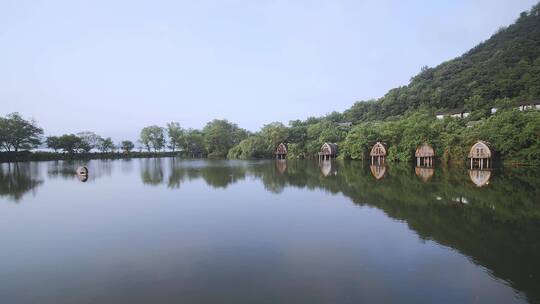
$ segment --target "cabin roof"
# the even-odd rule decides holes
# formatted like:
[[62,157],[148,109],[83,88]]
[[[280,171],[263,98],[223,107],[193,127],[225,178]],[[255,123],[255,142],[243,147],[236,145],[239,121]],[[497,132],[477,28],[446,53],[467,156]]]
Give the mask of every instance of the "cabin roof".
[[330,149],[331,154],[333,155],[337,154],[338,150],[338,148],[337,144],[333,143],[325,142],[321,147],[321,151],[325,145],[328,145]]
[[[373,146],[371,150],[370,151],[370,156],[386,156],[387,153],[386,146],[384,143],[380,142],[376,142]],[[382,149],[382,153],[377,153],[375,149],[377,147],[381,147]]]
[[[490,158],[492,155],[492,153],[489,142],[479,140],[471,146],[468,157],[470,158],[474,157],[475,158]],[[486,149],[482,155],[478,155],[474,153],[476,148],[486,148]]]
[[418,157],[432,157],[435,155],[434,150],[429,144],[425,143],[424,143],[418,147],[415,152],[415,156]]
[[286,143],[281,143],[277,146],[275,154],[287,154],[287,148],[288,148]]

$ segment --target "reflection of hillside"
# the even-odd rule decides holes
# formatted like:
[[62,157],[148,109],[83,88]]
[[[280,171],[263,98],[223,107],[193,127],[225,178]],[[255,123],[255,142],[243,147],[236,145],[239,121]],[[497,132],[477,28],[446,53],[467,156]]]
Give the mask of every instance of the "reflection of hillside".
[[[525,292],[530,299],[540,300],[540,291],[535,287],[540,285],[540,262],[537,257],[540,246],[540,207],[536,198],[540,193],[536,186],[540,180],[540,175],[529,172],[528,176],[516,170],[503,172],[486,187],[480,189],[471,184],[466,170],[446,171],[431,178],[428,184],[414,176],[412,170],[407,167],[390,167],[383,180],[375,180],[355,162],[341,167],[336,179],[325,179],[316,174],[309,174],[307,170],[290,171],[283,182],[287,185],[301,187],[312,187],[341,192],[358,204],[377,207],[393,218],[406,221],[411,229],[417,232],[420,237],[434,240],[439,243],[456,249],[470,257],[477,263],[491,270],[494,275],[507,281],[515,288]],[[459,204],[453,201],[457,197],[467,200],[468,205]]]
[[476,263],[488,268],[495,276],[504,280],[527,295],[531,301],[540,301],[540,291],[535,287],[540,285],[540,261],[537,257],[540,248],[540,204],[538,204],[540,175],[535,170],[515,169],[491,173],[489,185],[479,188],[470,182],[468,170],[438,168],[436,174],[432,171],[425,175],[426,179],[417,177],[413,168],[405,166],[389,166],[385,168],[384,179],[373,179],[371,167],[358,162],[332,162],[332,170],[337,173],[324,177],[318,163],[288,160],[286,172],[281,172],[275,162],[256,162],[249,165],[239,165],[210,162],[208,166],[192,166],[181,163],[171,167],[168,184],[180,185],[183,180],[202,178],[212,187],[225,187],[248,176],[260,179],[268,191],[278,193],[288,187],[319,189],[334,193],[342,193],[353,200],[355,204],[377,207],[393,218],[402,220],[423,239],[431,239],[439,243],[453,248],[468,256]]
[[5,197],[16,202],[20,200],[27,192],[34,191],[39,186],[43,184],[43,180],[39,177],[38,166],[32,165],[35,163],[5,163],[0,165],[0,197]]

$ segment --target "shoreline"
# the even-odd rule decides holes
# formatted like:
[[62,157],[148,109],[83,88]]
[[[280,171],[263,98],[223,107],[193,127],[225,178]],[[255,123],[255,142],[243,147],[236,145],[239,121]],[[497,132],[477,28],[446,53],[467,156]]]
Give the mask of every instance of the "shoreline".
[[[236,159],[222,158],[196,157],[185,156],[180,152],[174,152],[170,151],[164,152],[132,152],[128,153],[120,152],[102,152],[80,153],[73,154],[53,152],[36,152],[24,151],[22,152],[0,152],[0,163],[32,162],[33,161],[50,161],[61,160],[65,161],[86,160],[110,160],[123,159],[146,158],[159,158],[178,157],[186,159],[211,159],[234,160]],[[540,167],[539,163],[529,163],[517,162],[514,160],[507,160],[499,159],[493,168],[510,167]],[[466,161],[443,163],[437,161],[435,164],[439,166],[448,166],[452,167],[462,165],[466,163]],[[332,161],[358,161],[363,162],[364,160],[341,159],[337,158]],[[255,158],[245,160],[274,160],[274,158]],[[401,161],[389,161],[387,163],[402,163]],[[315,158],[305,158],[306,160],[311,159],[317,160]],[[293,161],[299,159],[284,159]]]

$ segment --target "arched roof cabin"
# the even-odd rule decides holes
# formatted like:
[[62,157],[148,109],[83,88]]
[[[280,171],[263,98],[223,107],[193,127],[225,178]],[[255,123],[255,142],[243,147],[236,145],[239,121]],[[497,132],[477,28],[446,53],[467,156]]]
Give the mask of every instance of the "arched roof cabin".
[[286,144],[282,143],[281,143],[277,146],[275,154],[277,159],[285,159],[287,154],[288,153]]
[[415,153],[415,157],[434,157],[435,153],[434,154],[434,150],[429,144],[425,143],[424,143],[416,149]]
[[370,156],[385,156],[387,155],[387,151],[385,145],[380,142],[377,142],[372,148],[370,152]]
[[424,143],[416,149],[415,154],[416,159],[417,163],[417,167],[432,167],[433,165],[433,159],[435,154],[434,150],[429,144],[425,143]]
[[477,141],[471,148],[468,157],[471,158],[476,159],[480,159],[491,158],[492,156],[492,152],[490,148],[488,143],[484,141]]
[[333,155],[333,156],[337,155],[338,149],[337,144],[331,143],[325,143],[321,146],[320,153],[322,155]]
[[321,158],[324,160],[328,160],[331,158],[336,157],[338,152],[338,148],[337,144],[333,143],[324,143],[321,147],[319,154],[319,158],[323,157]]

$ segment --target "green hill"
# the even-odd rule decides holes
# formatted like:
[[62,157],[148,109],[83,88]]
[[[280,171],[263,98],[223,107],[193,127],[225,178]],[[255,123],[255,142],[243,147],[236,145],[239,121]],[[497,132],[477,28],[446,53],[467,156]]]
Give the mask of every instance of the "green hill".
[[491,37],[461,56],[441,64],[433,68],[424,67],[420,73],[412,78],[408,85],[390,90],[385,96],[375,101],[363,102],[358,102],[343,113],[345,120],[355,122],[371,120],[378,120],[402,114],[411,109],[427,108],[431,110],[437,110],[450,109],[467,106],[467,99],[476,95],[482,100],[481,105],[495,105],[499,99],[507,98],[514,100],[532,100],[540,98],[540,3],[534,6],[529,12],[523,12],[514,24],[499,30]]

